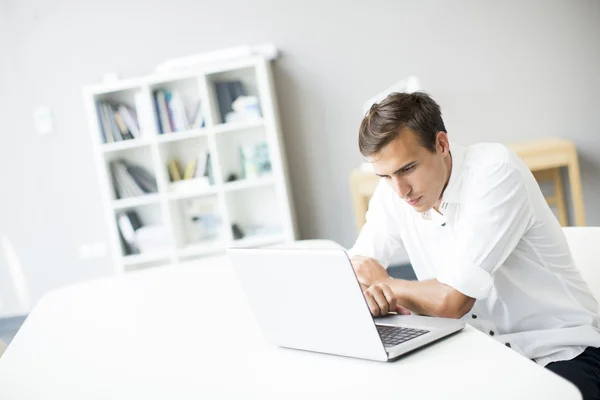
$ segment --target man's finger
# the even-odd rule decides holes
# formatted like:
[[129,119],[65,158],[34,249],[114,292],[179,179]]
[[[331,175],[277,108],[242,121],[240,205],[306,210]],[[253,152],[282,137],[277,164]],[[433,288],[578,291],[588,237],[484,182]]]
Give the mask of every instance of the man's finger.
[[377,303],[373,298],[370,292],[365,290],[364,295],[364,296],[367,302],[369,308],[373,316],[378,316],[380,315],[380,311],[379,307]]
[[411,311],[400,305],[396,305],[395,311],[400,315],[410,315],[412,314]]
[[389,286],[387,285],[382,285],[383,294],[384,294],[388,302],[390,311],[396,309],[396,300],[393,292]]
[[373,286],[369,290],[372,294],[379,307],[381,317],[387,315],[389,310],[389,306],[388,301],[381,288],[377,286]]

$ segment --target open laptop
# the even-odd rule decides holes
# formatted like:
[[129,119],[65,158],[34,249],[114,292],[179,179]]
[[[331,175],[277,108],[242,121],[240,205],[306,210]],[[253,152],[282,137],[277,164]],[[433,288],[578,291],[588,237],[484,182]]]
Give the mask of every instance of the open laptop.
[[283,347],[381,361],[391,361],[407,353],[464,329],[465,323],[460,320],[410,315],[406,316],[393,314],[373,319],[347,254],[343,249],[229,249],[228,253],[236,274],[266,339],[271,343]]

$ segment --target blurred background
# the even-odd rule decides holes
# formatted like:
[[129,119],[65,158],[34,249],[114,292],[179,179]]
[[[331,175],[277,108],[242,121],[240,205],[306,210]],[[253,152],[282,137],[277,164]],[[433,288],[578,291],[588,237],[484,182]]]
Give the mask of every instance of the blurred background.
[[[78,281],[198,258],[219,252],[232,243],[256,246],[297,239],[328,239],[350,248],[357,235],[360,204],[349,178],[363,162],[357,148],[357,133],[365,101],[393,84],[413,75],[441,106],[451,141],[467,145],[488,140],[510,144],[559,138],[568,141],[548,144],[550,153],[575,146],[585,209],[585,225],[600,225],[600,23],[600,2],[595,0],[511,1],[371,1],[341,3],[327,0],[294,2],[258,0],[247,1],[161,0],[146,1],[0,0],[0,124],[3,143],[0,147],[1,200],[0,215],[0,316],[23,315],[49,290]],[[173,60],[235,48],[272,43],[278,51],[277,59],[263,63],[222,64],[199,71],[175,65],[161,71],[157,67]],[[577,224],[568,167],[561,168],[567,224]],[[144,195],[138,199],[124,187],[132,176]],[[236,84],[244,101],[233,104]],[[239,112],[227,116],[223,107]],[[561,205],[553,199],[560,218]],[[274,224],[259,224],[274,217]],[[179,113],[185,121],[177,126]]]

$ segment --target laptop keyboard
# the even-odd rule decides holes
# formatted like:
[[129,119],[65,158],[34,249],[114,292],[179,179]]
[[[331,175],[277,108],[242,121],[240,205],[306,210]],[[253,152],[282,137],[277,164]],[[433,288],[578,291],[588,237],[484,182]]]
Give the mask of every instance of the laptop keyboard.
[[381,325],[376,325],[382,341],[385,347],[392,347],[425,334],[429,332],[428,330],[415,329],[402,327]]

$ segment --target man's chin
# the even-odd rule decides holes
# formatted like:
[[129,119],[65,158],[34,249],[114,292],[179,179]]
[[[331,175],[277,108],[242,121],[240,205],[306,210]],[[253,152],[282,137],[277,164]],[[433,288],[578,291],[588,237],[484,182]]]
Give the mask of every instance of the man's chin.
[[428,205],[420,204],[420,203],[415,206],[413,206],[413,209],[417,212],[422,213],[428,211],[431,207],[426,206]]

